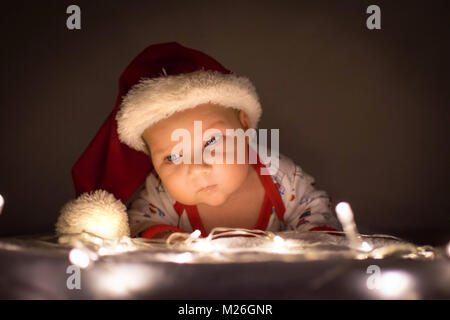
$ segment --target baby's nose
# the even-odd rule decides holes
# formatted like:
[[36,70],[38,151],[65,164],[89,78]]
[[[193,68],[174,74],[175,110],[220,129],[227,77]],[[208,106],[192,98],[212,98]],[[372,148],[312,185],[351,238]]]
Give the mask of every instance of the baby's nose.
[[212,168],[213,167],[209,164],[205,162],[203,162],[199,164],[190,164],[189,167],[189,176],[191,177],[195,177],[195,176],[208,174],[211,172]]

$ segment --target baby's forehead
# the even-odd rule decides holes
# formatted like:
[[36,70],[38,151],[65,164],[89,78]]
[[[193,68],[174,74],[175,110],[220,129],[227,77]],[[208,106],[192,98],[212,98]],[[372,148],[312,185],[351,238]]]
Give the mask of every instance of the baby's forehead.
[[[235,118],[235,113],[232,108],[218,107],[213,106],[213,107],[208,106],[208,107],[188,109],[181,112],[177,112],[171,115],[168,119],[170,123],[170,127],[189,128],[197,124],[197,125],[201,124],[203,128],[207,127],[211,127],[214,125],[230,126],[231,128],[234,124],[233,121]],[[164,127],[164,123],[161,123],[161,127]]]
[[145,134],[151,144],[155,144],[160,145],[164,143],[172,143],[171,138],[172,134],[181,135],[183,130],[186,130],[192,132],[200,130],[204,133],[207,129],[214,129],[223,130],[228,128],[232,129],[235,128],[239,118],[238,114],[239,110],[229,107],[224,107],[216,105],[202,105],[195,108],[183,110],[183,111],[174,113],[165,119],[154,124],[145,131],[149,134]]
[[199,105],[193,108],[187,109],[180,112],[180,116],[188,116],[203,119],[218,118],[216,117],[224,118],[228,119],[236,114],[237,109],[216,104],[202,104],[204,105]]
[[194,134],[195,132],[204,133],[208,130],[211,131],[215,129],[219,131],[223,131],[227,129],[231,130],[236,128],[236,126],[229,118],[223,117],[196,117],[195,119],[182,122],[165,130],[165,136],[171,135],[175,130],[175,135],[181,135],[183,131],[188,131]]

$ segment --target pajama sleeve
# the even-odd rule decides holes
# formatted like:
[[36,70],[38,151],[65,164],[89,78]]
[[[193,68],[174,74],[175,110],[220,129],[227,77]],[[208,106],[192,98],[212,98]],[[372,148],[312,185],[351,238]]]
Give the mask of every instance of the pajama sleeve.
[[306,173],[297,165],[295,165],[295,171],[293,174],[294,178],[293,183],[294,192],[296,200],[293,206],[284,220],[289,230],[310,231],[325,231],[340,230],[336,216],[331,210],[330,198],[325,191],[317,190],[314,187],[315,179]]
[[133,237],[138,237],[151,238],[161,232],[172,231],[182,232],[182,230],[178,228],[179,219],[178,215],[173,207],[174,201],[165,189],[159,178],[152,172],[147,178],[145,184],[145,188],[140,191],[138,198],[131,203],[128,213],[131,235]]

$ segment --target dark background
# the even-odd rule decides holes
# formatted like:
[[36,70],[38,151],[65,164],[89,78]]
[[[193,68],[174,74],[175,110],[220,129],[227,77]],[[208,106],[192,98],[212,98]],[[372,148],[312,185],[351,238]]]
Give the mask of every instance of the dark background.
[[[0,221],[0,236],[52,232],[61,207],[74,196],[70,169],[112,110],[117,94],[119,76],[129,62],[149,44],[173,41],[209,54],[235,73],[248,76],[257,88],[264,109],[259,128],[280,128],[280,152],[290,157],[316,179],[316,188],[327,190],[334,202],[349,201],[355,212],[357,225],[362,233],[388,233],[422,244],[440,245],[450,240],[449,159],[449,11],[446,1],[146,1],[98,1],[16,1],[12,4],[1,4],[2,57],[0,123],[0,193],[7,199]],[[71,3],[81,6],[82,30],[69,31],[66,27],[66,9]],[[381,30],[368,30],[366,9],[371,3],[381,6]]]

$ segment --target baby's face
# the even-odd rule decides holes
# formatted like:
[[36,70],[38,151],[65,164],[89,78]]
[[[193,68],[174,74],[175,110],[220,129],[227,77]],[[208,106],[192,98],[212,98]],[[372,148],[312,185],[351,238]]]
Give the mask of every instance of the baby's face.
[[[202,138],[205,131],[211,128],[218,129],[226,140],[226,129],[241,129],[245,130],[249,128],[249,121],[247,116],[243,111],[239,114],[232,109],[213,104],[207,103],[176,113],[169,117],[158,122],[146,129],[142,135],[150,149],[150,154],[154,167],[166,189],[174,199],[186,205],[204,204],[214,206],[218,206],[222,204],[241,186],[248,176],[249,171],[248,156],[248,141],[246,137],[245,164],[237,163],[237,139],[234,137],[234,162],[226,164],[225,154],[231,150],[226,150],[226,142],[214,142],[214,135],[207,135],[200,145],[203,153],[205,146],[214,143],[220,143],[223,147],[223,154],[217,155],[212,151],[211,155],[220,156],[223,164],[207,164],[203,158],[200,164],[194,164],[194,121],[202,121]],[[189,164],[182,161],[174,161],[182,159],[182,152],[174,154],[171,149],[182,141],[171,141],[172,131],[183,128],[190,133],[191,141],[191,159]],[[202,191],[201,189],[208,186],[215,186]]]

